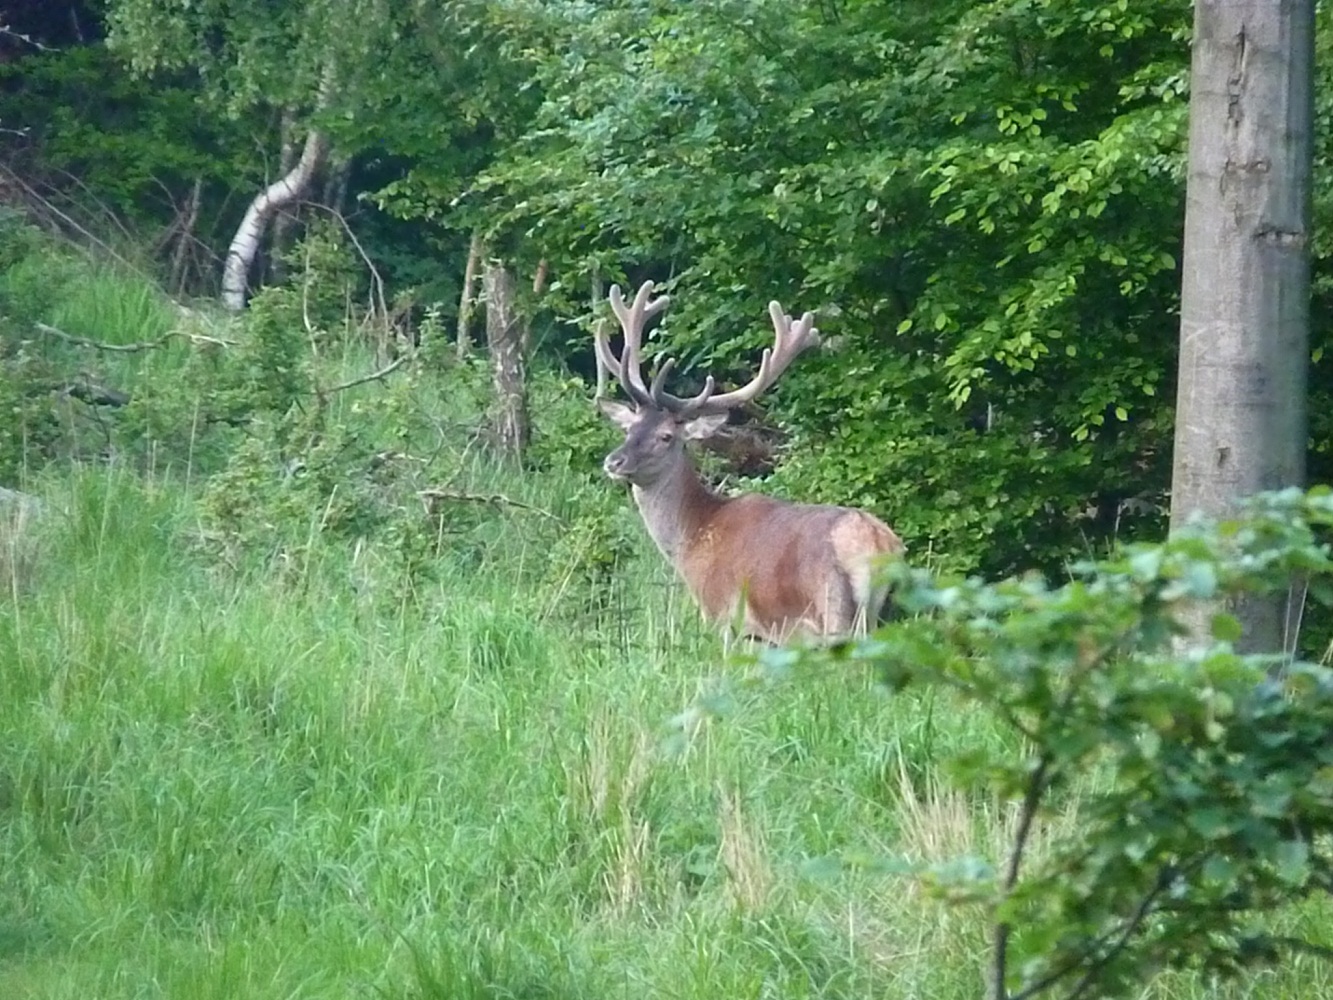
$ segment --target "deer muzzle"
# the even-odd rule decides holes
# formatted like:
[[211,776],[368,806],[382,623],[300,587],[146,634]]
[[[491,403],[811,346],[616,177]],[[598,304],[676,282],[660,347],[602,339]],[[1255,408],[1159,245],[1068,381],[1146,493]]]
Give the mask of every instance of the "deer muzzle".
[[622,449],[617,449],[606,456],[603,463],[603,469],[607,476],[618,481],[624,481],[629,477],[626,470],[627,462]]

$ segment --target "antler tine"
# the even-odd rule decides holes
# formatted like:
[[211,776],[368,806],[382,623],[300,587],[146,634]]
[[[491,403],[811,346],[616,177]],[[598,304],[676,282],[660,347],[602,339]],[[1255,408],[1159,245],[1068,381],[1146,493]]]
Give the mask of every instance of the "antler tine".
[[747,385],[727,393],[699,400],[700,409],[714,412],[734,408],[755,399],[774,384],[794,359],[803,351],[819,343],[818,330],[814,326],[814,314],[808,311],[797,321],[785,313],[778,301],[770,301],[769,311],[775,331],[774,347],[764,349],[756,376]]
[[[669,303],[669,296],[663,296],[650,301],[653,285],[651,279],[640,286],[631,305],[627,307],[619,285],[613,285],[610,291],[609,300],[622,328],[625,342],[620,361],[612,370],[631,399],[640,405],[651,404],[650,394],[642,379],[640,354],[644,324],[647,319],[663,311]],[[608,344],[604,349],[608,357],[610,353]]]
[[668,410],[682,416],[688,416],[699,412],[715,390],[715,380],[711,375],[706,378],[704,386],[700,393],[689,399],[677,397],[664,391],[665,378],[677,364],[675,358],[668,358],[662,364],[653,380],[650,390],[650,396],[653,404],[660,409]]

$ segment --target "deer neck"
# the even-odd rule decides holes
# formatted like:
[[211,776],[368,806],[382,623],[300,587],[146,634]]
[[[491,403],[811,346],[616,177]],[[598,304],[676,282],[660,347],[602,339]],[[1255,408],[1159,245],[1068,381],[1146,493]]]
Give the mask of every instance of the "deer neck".
[[660,479],[646,486],[634,485],[632,492],[648,532],[664,555],[674,564],[678,563],[688,542],[716,510],[725,504],[725,499],[712,492],[702,481],[690,458],[686,457]]

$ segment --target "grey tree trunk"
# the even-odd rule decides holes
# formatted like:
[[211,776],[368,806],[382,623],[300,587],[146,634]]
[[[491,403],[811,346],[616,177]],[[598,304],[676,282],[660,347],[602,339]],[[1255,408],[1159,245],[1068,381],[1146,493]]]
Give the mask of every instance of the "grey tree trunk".
[[[284,255],[292,247],[295,218],[294,212],[279,210],[274,215],[271,231],[268,266],[268,278],[275,283],[281,283],[287,278]],[[289,108],[285,108],[280,115],[280,145],[278,172],[281,176],[288,176],[295,168],[301,150],[297,141],[298,135],[296,114]]]
[[[1171,524],[1174,533],[1195,513],[1221,518],[1233,513],[1239,500],[1258,491],[1303,483],[1307,437],[1305,406],[1308,348],[1313,100],[1314,0],[1196,0],[1191,83],[1189,151]],[[1292,645],[1285,600],[1250,600],[1234,608],[1244,628],[1243,648],[1275,653]],[[1191,627],[1196,636],[1204,636],[1213,608],[1200,607]]]
[[493,384],[496,396],[493,426],[497,449],[502,455],[516,462],[521,461],[529,436],[524,355],[523,346],[527,338],[524,330],[525,322],[518,309],[515,275],[498,260],[488,260],[485,266],[483,278],[483,294],[485,299],[487,343],[492,367]]
[[202,178],[197,176],[192,187],[191,194],[181,217],[171,263],[169,285],[175,295],[183,295],[187,282],[187,270],[191,255],[191,248],[195,241],[194,231],[202,201]]
[[480,232],[474,231],[471,238],[468,255],[465,266],[460,297],[456,333],[456,351],[459,359],[466,357],[471,351],[472,342],[471,325],[475,309],[477,272],[483,251],[482,241]]

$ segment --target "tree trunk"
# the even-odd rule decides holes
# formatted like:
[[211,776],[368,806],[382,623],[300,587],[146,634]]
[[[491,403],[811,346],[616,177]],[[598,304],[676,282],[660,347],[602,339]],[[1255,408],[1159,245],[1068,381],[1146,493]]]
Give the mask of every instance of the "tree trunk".
[[[598,313],[603,307],[605,300],[604,285],[599,273],[594,271],[590,283],[590,291],[592,324],[595,330],[606,322],[604,318],[598,318]],[[606,396],[609,373],[594,350],[596,373],[595,399],[600,400]]]
[[493,427],[498,451],[513,462],[521,461],[529,434],[523,349],[525,324],[517,308],[516,281],[513,272],[496,259],[486,262],[483,279],[483,294],[485,299],[487,340],[491,361],[496,401]]
[[187,284],[186,280],[191,248],[194,241],[194,232],[202,200],[202,177],[197,177],[194,182],[188,202],[181,218],[171,262],[169,285],[174,295],[181,296]]
[[[1216,519],[1233,514],[1240,499],[1260,491],[1303,483],[1307,440],[1305,406],[1308,348],[1313,100],[1314,0],[1196,0],[1191,84],[1189,154],[1171,525],[1176,532],[1197,512]],[[1276,652],[1295,644],[1287,628],[1286,600],[1248,600],[1232,609],[1245,628],[1241,646],[1248,651]],[[1189,625],[1196,639],[1205,637],[1213,608],[1200,607]]]
[[340,216],[343,214],[350,177],[351,160],[343,157],[328,169],[323,192],[319,201],[333,213]]
[[483,249],[480,232],[473,231],[465,267],[460,297],[456,335],[456,347],[457,355],[460,360],[471,352],[471,325],[475,309],[477,272]]
[[[274,283],[280,283],[286,279],[286,263],[283,257],[293,242],[292,235],[296,218],[294,212],[282,210],[275,213],[271,233],[267,268],[269,279]],[[280,147],[278,171],[281,176],[287,176],[293,171],[297,163],[300,150],[296,141],[298,136],[296,115],[289,107],[282,111],[280,118]]]
[[252,201],[233,239],[225,262],[222,289],[223,304],[229,309],[239,312],[245,305],[249,272],[269,222],[277,212],[302,197],[327,153],[328,143],[322,132],[312,129],[307,135],[302,154],[296,165],[288,174],[271,184]]

